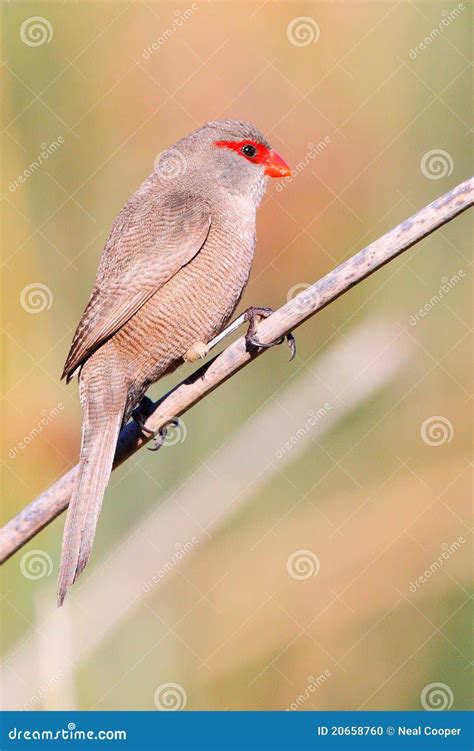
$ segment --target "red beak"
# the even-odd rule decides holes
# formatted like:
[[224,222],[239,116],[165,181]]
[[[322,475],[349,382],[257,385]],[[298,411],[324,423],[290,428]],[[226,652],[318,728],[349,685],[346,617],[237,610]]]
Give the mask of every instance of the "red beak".
[[270,150],[265,161],[265,167],[264,174],[271,177],[281,178],[291,176],[292,173],[290,168],[278,153],[272,150]]

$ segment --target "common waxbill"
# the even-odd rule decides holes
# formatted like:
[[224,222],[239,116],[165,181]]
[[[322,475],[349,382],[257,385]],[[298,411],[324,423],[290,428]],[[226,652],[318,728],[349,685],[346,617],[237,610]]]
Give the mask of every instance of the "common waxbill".
[[238,304],[248,280],[256,243],[256,212],[265,191],[266,176],[285,177],[292,172],[257,128],[246,122],[225,120],[210,122],[184,138],[162,154],[153,171],[120,212],[113,225],[103,252],[90,298],[76,331],[62,375],[69,381],[78,370],[80,398],[83,413],[80,463],[65,522],[58,587],[59,606],[89,560],[104,492],[110,476],[118,435],[150,385],[176,368],[224,328]]

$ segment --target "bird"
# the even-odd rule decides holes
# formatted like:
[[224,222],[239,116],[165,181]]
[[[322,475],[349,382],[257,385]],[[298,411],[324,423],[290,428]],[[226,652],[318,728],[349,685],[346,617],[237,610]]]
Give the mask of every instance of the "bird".
[[[80,460],[64,527],[58,583],[58,606],[62,605],[72,585],[88,563],[104,494],[111,473],[118,435],[140,404],[150,386],[183,363],[205,355],[208,343],[225,328],[237,306],[249,279],[256,243],[256,213],[265,192],[268,177],[285,178],[292,172],[280,155],[271,148],[263,133],[251,123],[229,119],[208,122],[159,154],[152,171],[115,219],[102,253],[91,295],[74,335],[62,376],[68,383],[77,373],[82,416]],[[255,331],[255,315],[268,309],[251,308],[249,330]]]

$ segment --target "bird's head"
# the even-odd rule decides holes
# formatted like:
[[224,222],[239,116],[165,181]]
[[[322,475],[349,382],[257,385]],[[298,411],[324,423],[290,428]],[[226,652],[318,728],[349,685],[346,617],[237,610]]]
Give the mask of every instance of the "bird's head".
[[233,195],[239,195],[252,198],[258,206],[263,195],[267,177],[285,177],[291,175],[291,170],[279,154],[272,149],[263,134],[252,124],[235,120],[211,121],[179,141],[161,155],[157,170],[186,184],[216,184]]

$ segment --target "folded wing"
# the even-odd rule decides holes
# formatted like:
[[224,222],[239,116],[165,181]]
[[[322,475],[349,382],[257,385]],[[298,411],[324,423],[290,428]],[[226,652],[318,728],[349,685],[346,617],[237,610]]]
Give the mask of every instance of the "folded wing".
[[179,193],[175,193],[164,197],[134,197],[124,208],[115,221],[103,252],[91,297],[76,331],[62,376],[70,380],[75,371],[96,348],[126,323],[143,305],[148,299],[198,253],[207,238],[211,223],[211,212],[206,202],[198,196]]

